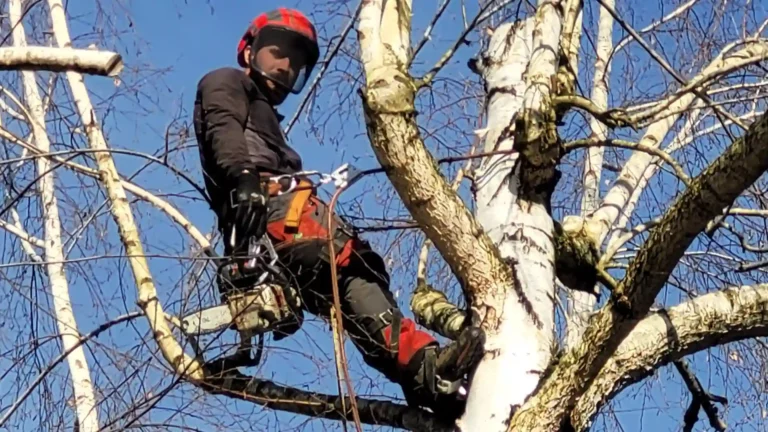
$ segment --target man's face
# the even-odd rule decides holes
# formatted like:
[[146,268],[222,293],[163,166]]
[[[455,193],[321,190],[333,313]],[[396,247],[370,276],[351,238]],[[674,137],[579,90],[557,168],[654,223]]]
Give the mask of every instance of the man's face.
[[[292,88],[298,76],[302,72],[306,62],[302,53],[300,50],[283,47],[274,44],[261,47],[255,52],[255,62],[259,69],[271,79],[264,80],[266,85],[273,94],[273,99],[281,103],[288,95],[289,91],[288,89]],[[246,55],[250,55],[250,48],[247,49]],[[278,85],[275,81],[279,82],[282,85]]]

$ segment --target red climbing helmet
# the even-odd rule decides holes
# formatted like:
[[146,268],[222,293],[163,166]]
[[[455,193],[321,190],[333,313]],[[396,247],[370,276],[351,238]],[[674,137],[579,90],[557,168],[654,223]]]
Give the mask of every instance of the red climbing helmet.
[[[292,93],[300,93],[319,58],[319,50],[316,31],[313,25],[307,17],[297,10],[282,7],[262,14],[254,19],[240,40],[237,50],[237,62],[242,67],[252,66],[251,68]],[[252,54],[250,59],[245,58],[245,48],[250,46],[253,54],[261,48],[270,45],[275,45],[281,53],[281,57],[302,56],[294,76],[290,79],[284,76],[272,76],[261,70],[255,61],[255,55]]]

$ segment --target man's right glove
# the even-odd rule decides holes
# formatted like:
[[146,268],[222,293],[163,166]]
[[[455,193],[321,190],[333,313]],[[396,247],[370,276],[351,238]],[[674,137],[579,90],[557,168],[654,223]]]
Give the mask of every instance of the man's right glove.
[[243,246],[247,247],[249,237],[259,238],[265,234],[267,223],[267,209],[268,195],[264,193],[261,183],[260,177],[256,171],[246,170],[241,171],[237,178],[234,200],[235,200],[235,216],[234,220],[236,249],[240,249]]

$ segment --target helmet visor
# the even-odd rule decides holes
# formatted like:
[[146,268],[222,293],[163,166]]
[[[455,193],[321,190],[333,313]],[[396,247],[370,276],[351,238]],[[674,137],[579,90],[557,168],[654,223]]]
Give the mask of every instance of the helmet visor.
[[306,46],[306,39],[302,36],[290,31],[279,28],[268,28],[261,31],[251,47],[254,51],[254,61],[252,67],[284,90],[299,94],[303,89],[314,65],[314,61]]

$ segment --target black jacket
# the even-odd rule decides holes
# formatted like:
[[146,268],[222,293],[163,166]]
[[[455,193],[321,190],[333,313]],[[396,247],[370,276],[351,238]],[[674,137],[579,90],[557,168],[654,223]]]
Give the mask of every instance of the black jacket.
[[244,169],[281,174],[291,173],[302,170],[302,159],[288,144],[280,126],[281,118],[251,78],[240,69],[225,67],[208,72],[198,83],[194,108],[194,124],[206,185],[213,202],[212,208],[219,212],[222,201],[235,186],[233,182],[236,175]]

